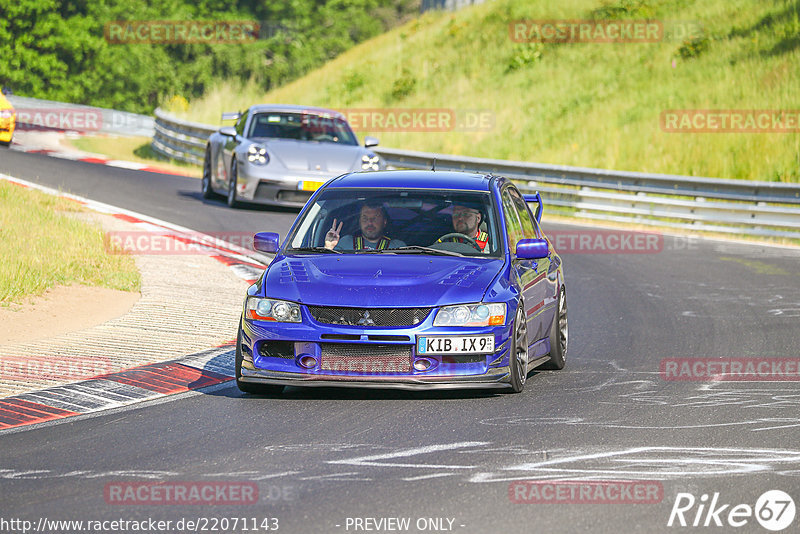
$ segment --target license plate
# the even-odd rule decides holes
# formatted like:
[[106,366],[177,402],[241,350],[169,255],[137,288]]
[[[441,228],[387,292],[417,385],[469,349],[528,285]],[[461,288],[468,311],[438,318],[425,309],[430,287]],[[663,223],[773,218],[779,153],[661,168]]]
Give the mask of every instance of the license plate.
[[305,191],[315,191],[322,186],[326,182],[320,181],[314,181],[304,180],[299,182],[298,183],[298,189]]
[[480,336],[419,336],[417,342],[417,355],[442,354],[466,354],[489,353],[494,352],[494,335],[484,335]]

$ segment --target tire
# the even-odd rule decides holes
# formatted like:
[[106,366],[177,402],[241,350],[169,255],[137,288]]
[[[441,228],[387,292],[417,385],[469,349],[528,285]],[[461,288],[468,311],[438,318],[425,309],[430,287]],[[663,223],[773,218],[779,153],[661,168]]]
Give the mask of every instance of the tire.
[[563,286],[559,294],[557,309],[551,326],[549,338],[550,342],[550,360],[541,366],[542,369],[555,370],[560,370],[564,368],[566,362],[568,345],[568,324],[566,296],[565,288]]
[[509,354],[509,361],[510,383],[513,393],[520,393],[523,389],[527,378],[528,348],[527,323],[522,303],[517,308],[517,312],[512,331],[513,331]]
[[211,182],[212,175],[211,162],[211,154],[210,147],[208,147],[205,154],[203,169],[203,174],[201,184],[202,197],[205,199],[211,199],[217,197],[217,195],[214,191]]
[[227,196],[227,205],[232,208],[236,208],[241,206],[241,203],[237,200],[236,193],[236,188],[238,173],[236,162],[235,155],[234,156],[231,165]]
[[258,384],[240,381],[243,357],[241,350],[241,331],[238,332],[236,346],[235,369],[236,384],[239,390],[245,393],[260,395],[279,395],[283,392],[284,386],[265,384]]

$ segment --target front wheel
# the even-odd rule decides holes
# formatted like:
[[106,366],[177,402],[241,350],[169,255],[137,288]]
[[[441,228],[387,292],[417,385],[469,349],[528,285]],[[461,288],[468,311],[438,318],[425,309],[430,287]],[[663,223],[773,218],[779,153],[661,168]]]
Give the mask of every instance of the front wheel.
[[568,342],[568,324],[567,315],[566,292],[563,286],[559,294],[557,310],[552,323],[549,337],[550,345],[550,360],[542,365],[542,369],[559,370],[564,368],[566,362]]
[[208,147],[205,154],[201,187],[202,197],[205,199],[210,199],[215,197],[216,195],[211,184],[212,178],[212,173],[211,152],[210,147]]
[[238,177],[237,174],[238,174],[235,156],[234,156],[231,164],[231,168],[227,196],[227,205],[232,208],[237,208],[242,204],[237,200],[236,191]]
[[237,335],[235,363],[235,370],[236,384],[239,390],[246,393],[261,395],[278,395],[282,393],[285,386],[265,384],[258,384],[241,381],[241,371],[243,358],[241,350],[241,331]]
[[514,324],[509,356],[510,384],[514,393],[518,393],[523,390],[527,377],[528,349],[527,323],[522,303],[520,302],[517,309],[516,317]]

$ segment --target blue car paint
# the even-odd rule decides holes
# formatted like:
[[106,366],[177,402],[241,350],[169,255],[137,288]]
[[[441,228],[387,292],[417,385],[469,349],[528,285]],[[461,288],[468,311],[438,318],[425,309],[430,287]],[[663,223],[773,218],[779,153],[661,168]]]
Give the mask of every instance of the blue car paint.
[[[368,327],[316,323],[306,307],[301,305],[302,323],[279,323],[241,318],[242,380],[278,384],[314,385],[315,381],[345,385],[366,384],[406,387],[446,386],[507,387],[509,376],[509,342],[518,305],[523,299],[528,327],[529,361],[545,357],[550,351],[548,336],[561,283],[560,258],[554,267],[549,258],[538,260],[513,260],[507,246],[501,258],[384,254],[364,255],[312,253],[285,255],[286,241],[259,281],[248,289],[248,295],[293,301],[304,305],[373,308],[429,307],[433,309],[421,323],[414,326]],[[376,342],[369,338],[385,336],[406,336],[406,341],[381,341],[380,345],[411,346],[412,362],[423,358],[432,364],[425,372],[412,368],[406,373],[351,373],[319,368],[305,369],[298,363],[301,357],[309,355],[319,360],[320,349],[323,333],[329,337],[346,336],[348,344],[364,346],[365,352]],[[413,187],[465,191],[489,191],[502,215],[501,189],[511,181],[501,177],[446,172],[424,173],[425,182],[421,183],[415,170],[371,173],[354,173],[333,179],[313,195],[287,235],[293,235],[295,227],[323,189],[330,187],[383,188]],[[474,362],[454,364],[447,355],[417,354],[416,345],[420,337],[435,335],[483,335],[494,335],[495,353],[474,357]],[[504,325],[481,327],[433,327],[437,306],[500,301],[508,307]],[[260,354],[259,345],[268,341],[290,341],[294,345],[290,357],[268,357]],[[509,242],[505,224],[501,226],[503,243]]]

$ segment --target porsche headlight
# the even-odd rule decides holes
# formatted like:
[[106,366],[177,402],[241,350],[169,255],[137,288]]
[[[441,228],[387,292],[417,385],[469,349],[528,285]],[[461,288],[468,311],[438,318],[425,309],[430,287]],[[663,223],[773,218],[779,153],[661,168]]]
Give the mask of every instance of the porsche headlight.
[[266,148],[258,145],[253,144],[248,147],[247,156],[248,160],[251,164],[258,165],[266,165],[269,161],[269,157],[267,154]]
[[504,303],[477,303],[442,307],[438,310],[434,322],[434,326],[492,326],[505,324],[506,306]]
[[281,300],[260,298],[251,296],[247,299],[245,312],[246,318],[256,320],[279,322],[288,322],[297,323],[301,322],[300,308],[298,304],[291,302]]
[[375,171],[379,170],[379,163],[380,159],[378,155],[372,154],[364,154],[361,159],[361,166],[362,170],[370,170]]

